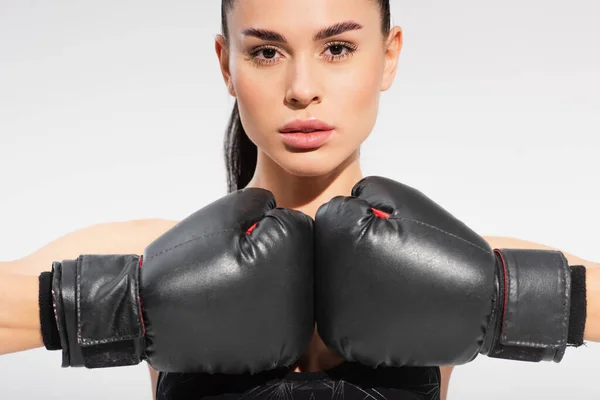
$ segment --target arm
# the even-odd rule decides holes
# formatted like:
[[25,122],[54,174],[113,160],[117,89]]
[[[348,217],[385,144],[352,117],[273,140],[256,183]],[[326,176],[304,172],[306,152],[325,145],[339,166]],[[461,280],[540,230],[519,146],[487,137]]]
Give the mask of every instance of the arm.
[[175,225],[176,221],[157,219],[150,219],[146,220],[137,220],[99,224],[83,228],[66,234],[47,244],[33,253],[20,259],[8,262],[0,262],[0,273],[13,273],[38,276],[42,272],[51,270],[52,262],[76,257],[82,254],[119,254],[140,253],[152,241]]
[[[16,350],[26,350],[43,346],[40,330],[38,299],[38,277],[4,272],[0,274],[0,308],[0,327],[7,336],[6,340],[0,341],[0,354],[5,354],[9,352],[7,349]],[[31,333],[23,336],[12,334],[12,330],[27,331],[31,331]]]
[[[52,242],[33,253],[19,260],[0,264],[0,305],[0,327],[6,335],[8,340],[0,341],[0,354],[7,354],[9,349],[18,349],[25,350],[43,346],[40,333],[38,297],[38,277],[41,272],[51,270],[52,262],[75,257],[81,254],[141,254],[148,244],[174,224],[174,222],[156,223],[152,221],[130,221],[132,222],[111,223],[94,226],[70,233]],[[12,330],[32,331],[24,336],[12,334]]]
[[[13,353],[27,350],[41,346],[41,338],[39,333],[34,330],[24,329],[14,329],[0,328],[0,343],[2,343],[2,351],[0,351],[0,355],[3,354]],[[15,335],[20,338],[18,341],[14,340]]]
[[[30,255],[18,260],[0,263],[0,304],[4,304],[0,309],[0,354],[6,354],[35,348],[43,346],[39,325],[38,294],[38,277],[41,272],[51,270],[52,262],[75,257],[81,254],[141,254],[146,246],[159,236],[174,226],[178,222],[154,219],[102,224],[91,226],[65,235],[48,244]],[[155,391],[158,373],[149,366],[153,395]]]
[[587,312],[586,324],[584,334],[584,339],[589,341],[600,342],[600,264],[585,260],[555,248],[533,242],[511,238],[503,237],[485,237],[492,248],[534,249],[562,251],[570,266],[579,265],[586,266]]

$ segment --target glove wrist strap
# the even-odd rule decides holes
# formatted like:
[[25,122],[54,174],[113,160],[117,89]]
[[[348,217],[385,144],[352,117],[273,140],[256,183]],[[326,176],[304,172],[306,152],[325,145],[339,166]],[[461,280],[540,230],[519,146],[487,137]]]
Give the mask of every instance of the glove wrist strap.
[[495,249],[497,259],[499,294],[497,301],[496,328],[493,332],[492,342],[483,352],[491,357],[528,361],[551,361],[560,362],[566,349],[570,323],[571,305],[571,271],[563,254],[558,251],[523,249]]
[[145,332],[139,299],[139,275],[140,257],[135,255],[84,255],[75,260],[65,261],[53,264],[53,301],[56,310],[57,324],[63,355],[63,367],[83,366],[93,368],[122,366],[139,364],[145,357],[144,338]]

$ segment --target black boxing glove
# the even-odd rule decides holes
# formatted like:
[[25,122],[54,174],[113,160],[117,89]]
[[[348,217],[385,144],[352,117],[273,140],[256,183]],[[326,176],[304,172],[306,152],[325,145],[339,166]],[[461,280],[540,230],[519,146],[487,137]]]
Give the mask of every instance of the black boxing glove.
[[[143,255],[83,255],[76,260],[53,263],[51,296],[63,357],[63,367],[80,366],[91,368],[133,365],[145,360],[155,369],[167,372],[250,373],[293,365],[311,340],[314,327],[313,306],[313,220],[299,211],[277,208],[272,193],[263,189],[249,188],[227,195],[193,214],[165,233],[146,248]],[[52,322],[41,313],[42,330]],[[45,302],[46,296],[40,293],[40,305]]]
[[[325,343],[347,360],[374,366],[427,366],[464,364],[472,360],[480,353],[495,357],[528,361],[561,360],[568,342],[577,345],[582,343],[585,318],[585,268],[570,269],[563,254],[557,251],[502,249],[492,250],[485,240],[418,190],[382,177],[368,177],[356,184],[350,197],[337,196],[319,208],[315,220],[315,298],[317,331]],[[575,302],[571,302],[573,287],[577,288]]]

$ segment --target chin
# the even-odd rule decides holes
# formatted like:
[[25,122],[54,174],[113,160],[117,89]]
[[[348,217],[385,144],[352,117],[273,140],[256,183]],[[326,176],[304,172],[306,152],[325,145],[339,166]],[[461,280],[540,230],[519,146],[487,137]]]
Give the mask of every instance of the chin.
[[281,159],[276,161],[280,167],[290,174],[299,177],[316,177],[329,175],[341,166],[347,158],[342,155],[320,150],[316,150],[311,152],[299,153],[289,153],[282,155]]

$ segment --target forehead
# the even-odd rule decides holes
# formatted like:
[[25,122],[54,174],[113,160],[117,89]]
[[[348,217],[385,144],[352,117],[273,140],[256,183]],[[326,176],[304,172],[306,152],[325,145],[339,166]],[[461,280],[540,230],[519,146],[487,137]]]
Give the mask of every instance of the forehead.
[[247,28],[262,28],[275,30],[283,33],[287,32],[292,33],[308,32],[312,33],[317,29],[344,21],[355,21],[363,25],[364,30],[380,29],[380,11],[376,0],[236,0],[228,18],[230,33],[237,35]]

